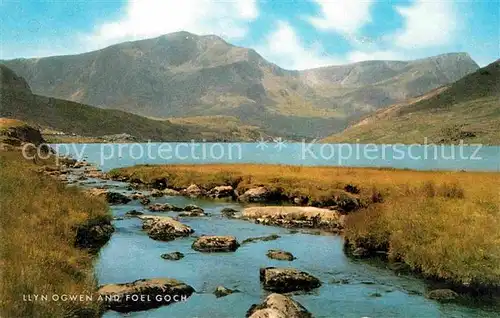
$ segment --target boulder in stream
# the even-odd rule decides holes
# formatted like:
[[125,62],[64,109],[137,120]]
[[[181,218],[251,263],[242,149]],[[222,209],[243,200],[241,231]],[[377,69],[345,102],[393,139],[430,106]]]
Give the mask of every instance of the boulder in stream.
[[218,298],[226,296],[236,292],[240,292],[238,290],[234,290],[227,288],[223,286],[217,286],[215,290],[214,291],[214,295]]
[[192,248],[197,251],[204,252],[232,252],[237,250],[240,245],[234,236],[201,236],[192,244]]
[[147,232],[149,237],[155,240],[164,241],[170,241],[176,238],[188,236],[195,231],[188,226],[167,216],[160,216],[144,215],[142,216],[138,216],[143,222],[143,227]]
[[153,279],[143,279],[132,282],[123,284],[108,284],[100,287],[98,290],[99,297],[103,300],[106,308],[120,312],[127,312],[147,310],[176,302],[186,301],[187,299],[194,291],[192,287],[178,280],[167,278],[157,278]]
[[321,282],[315,277],[305,272],[292,268],[284,268],[268,267],[260,269],[260,281],[262,282],[264,290],[275,291],[273,292],[283,293],[301,290],[310,290],[321,286]]
[[266,297],[263,303],[258,305],[256,304],[252,305],[247,312],[246,317],[251,318],[311,318],[312,316],[305,307],[291,298],[287,296],[275,293],[273,293]]
[[286,251],[275,249],[270,249],[272,250],[268,250],[267,254],[266,254],[269,258],[277,260],[289,261],[293,261],[295,258],[292,253]]

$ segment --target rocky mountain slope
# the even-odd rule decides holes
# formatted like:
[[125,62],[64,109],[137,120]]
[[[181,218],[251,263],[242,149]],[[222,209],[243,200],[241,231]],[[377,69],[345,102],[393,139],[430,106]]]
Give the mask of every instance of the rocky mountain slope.
[[176,32],[152,39],[121,43],[101,50],[77,55],[3,61],[6,65],[25,78],[35,93],[105,108],[119,109],[145,116],[162,117],[182,117],[224,115],[237,117],[248,124],[259,126],[269,132],[291,136],[324,136],[345,128],[348,121],[378,109],[453,82],[478,68],[477,64],[465,53],[454,53],[413,61],[372,61],[300,71],[285,70],[267,61],[252,49],[234,46],[214,35],[200,36],[185,32]]
[[[174,141],[197,140],[208,139],[219,134],[216,126],[209,130],[195,125],[174,124],[167,120],[155,120],[118,110],[98,108],[75,102],[32,94],[28,85],[24,79],[4,65],[0,65],[0,78],[1,82],[0,93],[0,117],[4,117],[22,120],[28,123],[45,129],[49,128],[69,134],[74,134],[85,136],[100,137],[104,135],[110,135],[126,133],[133,136],[137,140]],[[244,129],[222,130],[220,134],[229,140],[252,140],[257,139],[259,135],[256,127],[248,127]],[[204,132],[213,133],[207,137]]]
[[429,142],[440,143],[456,143],[463,139],[466,143],[481,143],[499,145],[500,139],[500,60],[497,61],[468,75],[454,83],[448,86],[441,87],[417,98],[410,99],[403,103],[393,105],[361,120],[344,131],[324,139],[325,142],[354,142],[358,141],[364,143],[370,142],[381,143],[423,143],[426,137]]

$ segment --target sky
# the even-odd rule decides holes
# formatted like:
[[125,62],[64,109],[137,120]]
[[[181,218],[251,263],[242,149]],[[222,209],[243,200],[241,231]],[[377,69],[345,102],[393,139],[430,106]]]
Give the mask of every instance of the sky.
[[0,59],[39,57],[83,53],[126,41],[155,37],[177,31],[186,31],[201,35],[214,34],[235,45],[253,48],[268,60],[286,69],[302,69],[368,60],[406,60],[426,57],[449,52],[467,52],[482,67],[500,58],[500,0],[405,0],[401,1],[383,0],[269,0],[265,1],[253,0],[62,0],[43,1],[29,0],[22,1],[0,0]]

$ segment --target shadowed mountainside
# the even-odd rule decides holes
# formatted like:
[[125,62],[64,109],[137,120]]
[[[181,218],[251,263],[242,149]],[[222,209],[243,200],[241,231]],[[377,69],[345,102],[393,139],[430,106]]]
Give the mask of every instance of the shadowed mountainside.
[[453,53],[412,61],[372,61],[300,71],[285,70],[267,61],[252,49],[234,46],[214,35],[200,36],[185,32],[177,32],[151,39],[121,43],[100,50],[77,55],[3,61],[6,65],[25,78],[35,93],[48,96],[70,100],[103,108],[114,108],[142,115],[162,118],[224,115],[236,117],[246,123],[263,127],[267,132],[291,136],[322,137],[345,128],[348,122],[378,109],[453,82],[478,68],[477,64],[465,53]]
[[67,134],[77,134],[82,136],[93,137],[126,133],[132,135],[137,140],[176,141],[196,139],[219,140],[256,140],[260,135],[256,127],[240,125],[236,121],[230,128],[213,126],[209,129],[199,125],[174,124],[167,120],[155,120],[118,110],[108,109],[103,109],[65,100],[32,94],[27,84],[22,77],[18,76],[6,66],[0,64],[0,78],[2,82],[0,89],[0,116],[22,120],[34,125],[65,132]]
[[325,142],[356,142],[397,143],[423,143],[426,136],[429,142],[440,143],[455,143],[462,140],[468,143],[500,144],[500,59],[493,63],[470,74],[450,85],[436,89],[420,97],[411,99],[403,103],[393,105],[361,120],[344,131],[324,139]]

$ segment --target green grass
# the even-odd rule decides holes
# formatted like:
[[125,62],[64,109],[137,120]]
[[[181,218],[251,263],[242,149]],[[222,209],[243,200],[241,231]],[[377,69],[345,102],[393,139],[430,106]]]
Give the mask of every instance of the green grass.
[[35,172],[37,166],[24,160],[18,152],[0,152],[0,209],[2,213],[0,220],[0,264],[2,273],[0,286],[0,317],[64,317],[68,312],[85,308],[89,310],[87,317],[97,317],[99,306],[98,302],[60,301],[23,301],[23,295],[33,294],[46,295],[50,298],[53,294],[64,295],[74,294],[93,295],[97,287],[93,269],[93,258],[89,253],[74,246],[76,231],[76,227],[89,221],[110,218],[106,203],[98,199],[90,198],[75,188],[67,188],[61,183]]

